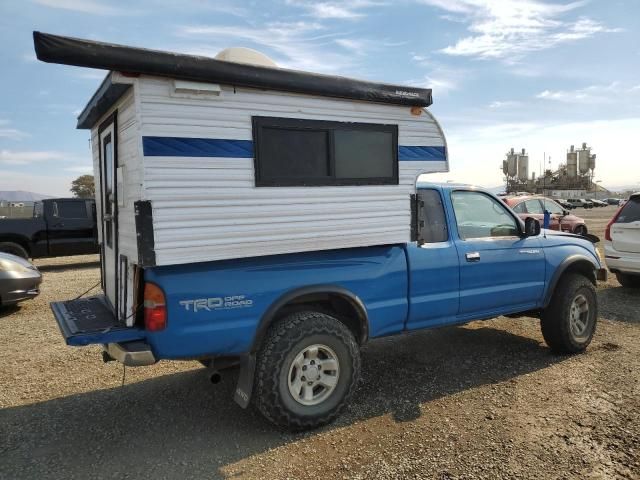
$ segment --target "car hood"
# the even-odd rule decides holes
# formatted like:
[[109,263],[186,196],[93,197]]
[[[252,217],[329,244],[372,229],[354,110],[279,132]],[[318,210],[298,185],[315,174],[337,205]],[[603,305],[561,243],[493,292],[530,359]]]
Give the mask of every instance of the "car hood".
[[36,270],[36,267],[27,260],[21,257],[3,252],[0,252],[0,259],[6,260],[20,265],[27,268]]

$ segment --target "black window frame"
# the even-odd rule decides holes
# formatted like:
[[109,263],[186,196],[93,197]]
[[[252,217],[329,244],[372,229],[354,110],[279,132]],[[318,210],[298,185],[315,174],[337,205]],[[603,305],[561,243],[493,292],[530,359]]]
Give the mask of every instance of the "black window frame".
[[[62,199],[53,201],[53,215],[55,218],[69,220],[88,220],[89,218],[86,203],[87,202],[83,200],[67,199]],[[84,216],[64,216],[60,214],[61,207],[65,205],[71,205],[69,204],[80,205],[84,212]]]
[[[382,124],[317,120],[261,116],[252,116],[252,122],[254,150],[255,187],[336,186],[389,185],[399,185],[398,140],[398,124]],[[290,130],[305,130],[326,132],[328,136],[329,176],[320,178],[309,177],[287,178],[263,178],[261,174],[261,144],[263,137],[262,132],[263,128]],[[338,130],[347,130],[376,131],[392,134],[392,175],[388,177],[348,178],[336,178],[335,157],[335,145],[333,132]]]

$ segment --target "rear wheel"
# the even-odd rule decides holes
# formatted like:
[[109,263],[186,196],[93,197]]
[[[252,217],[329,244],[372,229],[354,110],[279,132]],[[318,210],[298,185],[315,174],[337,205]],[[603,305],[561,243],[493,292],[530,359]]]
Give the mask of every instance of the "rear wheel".
[[589,279],[582,275],[570,273],[565,275],[561,278],[548,307],[541,312],[541,327],[543,336],[548,346],[554,351],[560,353],[576,353],[584,351],[591,341],[596,329],[598,309],[595,288]]
[[621,273],[616,273],[616,277],[618,281],[623,287],[630,288],[640,288],[640,276],[632,275]]
[[277,425],[294,430],[303,430],[317,427],[328,423],[337,417],[349,402],[355,389],[360,370],[359,348],[352,333],[343,323],[324,313],[307,311],[294,313],[276,322],[270,329],[257,357],[254,400],[258,409],[266,418]]
[[16,243],[12,242],[0,242],[0,252],[3,252],[11,254],[27,259],[29,258],[28,252],[20,245]]

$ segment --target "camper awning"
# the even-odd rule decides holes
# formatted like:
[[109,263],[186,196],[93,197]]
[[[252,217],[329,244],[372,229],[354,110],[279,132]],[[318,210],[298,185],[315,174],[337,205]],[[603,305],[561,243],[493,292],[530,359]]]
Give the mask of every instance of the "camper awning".
[[[216,83],[357,100],[398,105],[425,107],[432,104],[432,89],[392,85],[299,71],[243,64],[219,60],[213,58],[147,49],[54,35],[35,31],[33,35],[36,54],[39,60],[46,62],[94,68],[129,73],[161,76],[195,81]],[[79,122],[78,128],[91,128],[85,123]]]

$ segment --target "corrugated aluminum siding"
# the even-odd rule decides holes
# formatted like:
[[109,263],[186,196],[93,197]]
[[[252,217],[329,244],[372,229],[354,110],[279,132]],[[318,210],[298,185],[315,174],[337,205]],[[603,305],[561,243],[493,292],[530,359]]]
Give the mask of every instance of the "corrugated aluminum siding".
[[[417,176],[422,173],[447,170],[447,163],[434,161],[401,161],[399,169],[399,185],[385,186],[301,187],[254,187],[253,159],[240,158],[178,157],[146,156],[144,160],[143,198],[152,201],[157,265],[165,265],[284,253],[407,242],[410,238],[410,194],[414,192]],[[142,77],[137,80],[142,135],[243,140],[252,140],[251,116],[255,115],[375,123],[397,123],[399,127],[399,145],[418,146],[446,146],[442,131],[428,112],[419,116],[411,115],[409,108],[222,86],[220,98],[206,99],[174,94],[172,80]]]

